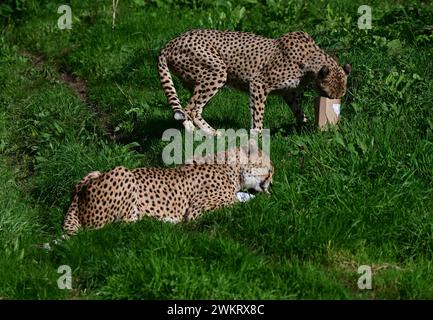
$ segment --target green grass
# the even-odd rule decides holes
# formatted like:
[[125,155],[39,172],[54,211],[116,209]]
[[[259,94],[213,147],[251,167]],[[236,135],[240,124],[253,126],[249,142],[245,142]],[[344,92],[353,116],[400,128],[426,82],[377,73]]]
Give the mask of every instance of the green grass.
[[[425,2],[407,1],[373,1],[373,29],[366,31],[357,29],[357,9],[361,2],[343,1],[232,1],[120,1],[115,30],[111,28],[111,1],[71,1],[74,17],[72,30],[58,30],[57,2],[48,1],[24,1],[23,10],[1,11],[0,63],[0,298],[75,299],[397,299],[433,298],[432,254],[433,250],[433,41],[432,31],[433,7]],[[149,219],[133,224],[114,224],[97,231],[84,231],[47,253],[37,246],[60,236],[62,219],[69,203],[74,184],[88,172],[108,169],[120,164],[132,168],[140,166],[163,166],[161,152],[167,143],[160,140],[164,129],[182,127],[173,120],[157,75],[156,62],[159,51],[167,41],[186,30],[198,27],[244,30],[275,37],[289,31],[302,30],[309,32],[322,47],[353,67],[346,96],[342,102],[342,119],[338,129],[320,132],[311,125],[300,131],[289,109],[279,97],[271,96],[266,103],[265,127],[271,129],[271,157],[277,169],[271,195],[260,195],[253,201],[210,213],[193,222],[173,225]],[[248,95],[225,88],[211,101],[203,116],[218,128],[249,128]],[[86,81],[91,108],[79,99],[59,78],[59,72],[68,72]],[[57,267],[65,264],[72,267],[73,290],[60,290],[57,286]],[[373,290],[359,290],[357,268],[362,265],[373,266]],[[301,100],[306,113],[313,120],[315,91],[308,87]],[[44,57],[44,63],[35,67],[25,55],[25,51]],[[185,103],[190,94],[176,81],[180,97]],[[15,2],[10,0],[0,6],[0,10]]]

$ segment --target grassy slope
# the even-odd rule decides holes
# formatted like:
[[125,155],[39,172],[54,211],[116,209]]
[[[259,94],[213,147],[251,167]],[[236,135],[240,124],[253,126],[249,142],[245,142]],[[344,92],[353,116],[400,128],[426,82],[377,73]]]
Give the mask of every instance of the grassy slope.
[[[56,5],[48,1],[41,6],[28,2],[28,15],[15,27],[10,25],[2,34],[0,60],[0,150],[5,156],[0,165],[0,242],[3,246],[0,257],[0,288],[0,297],[15,298],[264,298],[432,298],[433,179],[432,46],[416,38],[424,21],[433,16],[433,8],[417,8],[409,4],[402,8],[381,3],[373,6],[375,17],[372,30],[368,32],[356,29],[357,3],[337,1],[326,7],[323,3],[260,6],[246,3],[247,15],[237,17],[235,8],[210,3],[199,9],[130,5],[121,1],[116,30],[111,29],[110,6],[84,0],[73,4],[74,22],[72,31],[56,29]],[[271,155],[276,167],[275,183],[270,196],[260,196],[254,201],[207,215],[195,222],[174,226],[149,219],[133,225],[112,225],[99,231],[84,232],[48,254],[33,246],[60,234],[60,226],[74,183],[88,171],[106,169],[121,164],[131,167],[150,165],[161,166],[162,132],[169,127],[181,128],[173,119],[158,81],[155,64],[159,49],[172,37],[192,27],[211,27],[248,30],[271,36],[298,29],[309,31],[322,47],[336,53],[341,61],[352,63],[354,69],[342,112],[342,122],[338,131],[318,132],[311,127],[299,132],[294,126],[293,116],[278,96],[268,99],[265,124],[272,132]],[[240,128],[249,126],[248,96],[243,93],[226,89],[215,97],[205,112],[206,119],[217,127]],[[106,117],[119,139],[117,143],[108,139],[99,117],[57,79],[56,70],[54,65],[87,80],[91,100]],[[357,290],[357,267],[364,264],[380,268],[374,275],[372,292]],[[63,263],[72,266],[74,291],[57,290],[57,268]],[[24,50],[44,55],[48,65],[37,69],[21,55]],[[312,119],[314,92],[308,89],[302,99],[308,116]],[[183,102],[189,97],[186,90],[178,90]]]

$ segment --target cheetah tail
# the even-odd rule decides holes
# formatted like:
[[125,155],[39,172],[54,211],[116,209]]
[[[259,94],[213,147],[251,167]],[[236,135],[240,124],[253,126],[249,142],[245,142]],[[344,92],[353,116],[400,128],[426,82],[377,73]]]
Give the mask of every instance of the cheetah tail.
[[63,230],[67,233],[65,234],[71,235],[75,234],[78,230],[80,228],[81,224],[78,213],[78,205],[81,192],[86,185],[92,180],[98,178],[102,173],[98,171],[94,171],[85,176],[85,177],[76,184],[74,193],[71,204],[65,216],[63,226]]
[[158,59],[158,70],[160,77],[161,84],[167,97],[169,103],[172,109],[174,118],[181,121],[186,120],[186,117],[177,94],[168,66],[164,52],[161,53]]

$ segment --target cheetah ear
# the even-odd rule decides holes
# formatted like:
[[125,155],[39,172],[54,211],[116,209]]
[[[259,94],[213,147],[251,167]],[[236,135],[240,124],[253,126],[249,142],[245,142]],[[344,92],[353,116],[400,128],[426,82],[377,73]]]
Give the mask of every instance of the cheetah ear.
[[320,70],[318,74],[318,78],[320,79],[324,79],[329,73],[330,72],[328,67],[327,66],[323,66]]
[[343,67],[343,69],[346,75],[349,76],[352,70],[352,68],[350,64],[345,64]]

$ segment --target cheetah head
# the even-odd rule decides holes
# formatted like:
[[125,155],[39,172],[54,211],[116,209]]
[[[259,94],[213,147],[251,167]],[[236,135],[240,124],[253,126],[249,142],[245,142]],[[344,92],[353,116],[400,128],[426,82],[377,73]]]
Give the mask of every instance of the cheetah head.
[[239,151],[240,157],[244,156],[248,157],[248,161],[240,163],[240,172],[241,188],[256,192],[262,192],[269,193],[269,188],[273,181],[274,168],[272,162],[268,156],[260,149],[258,147],[254,140],[251,140],[247,146],[240,146]]
[[269,193],[269,188],[273,181],[272,179],[274,171],[272,164],[268,166],[252,166],[241,168],[241,187],[250,191],[257,192],[262,192]]
[[329,66],[324,65],[320,70],[317,75],[316,82],[317,87],[322,96],[325,96],[332,99],[340,99],[346,92],[347,83],[347,79],[352,69],[350,65],[346,64],[342,67],[336,64]]
[[242,147],[233,148],[227,151],[201,157],[195,157],[186,161],[187,164],[201,164],[205,163],[212,164],[214,163],[231,165],[236,167],[240,174],[241,189],[244,189],[255,192],[264,192],[269,193],[268,189],[272,183],[272,179],[274,171],[273,165],[268,155],[257,146],[257,142],[252,138],[247,144],[240,146]]

